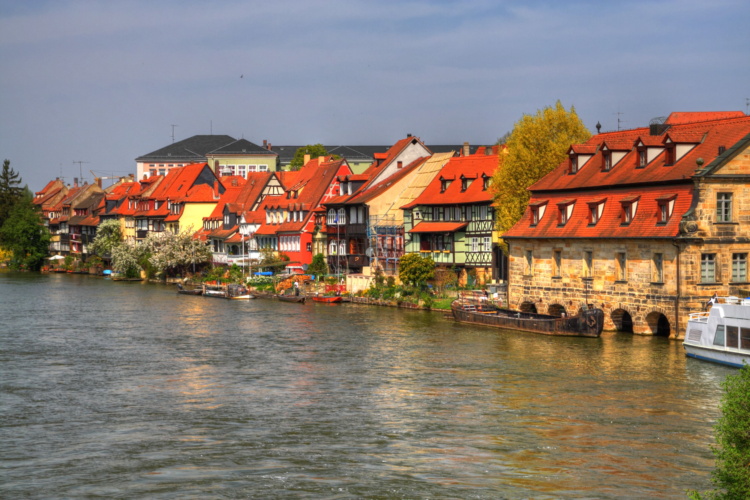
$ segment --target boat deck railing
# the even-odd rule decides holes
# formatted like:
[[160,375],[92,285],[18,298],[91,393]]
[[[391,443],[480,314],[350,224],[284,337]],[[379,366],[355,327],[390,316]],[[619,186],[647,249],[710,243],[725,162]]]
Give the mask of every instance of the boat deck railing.
[[698,312],[696,313],[690,313],[689,316],[689,321],[694,322],[704,323],[708,322],[709,312]]

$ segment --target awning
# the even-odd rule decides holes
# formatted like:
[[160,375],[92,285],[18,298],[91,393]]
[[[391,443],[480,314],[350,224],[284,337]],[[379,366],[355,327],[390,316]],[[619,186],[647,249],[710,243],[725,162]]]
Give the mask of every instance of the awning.
[[444,233],[455,232],[468,226],[468,222],[428,222],[422,221],[409,231],[409,233]]

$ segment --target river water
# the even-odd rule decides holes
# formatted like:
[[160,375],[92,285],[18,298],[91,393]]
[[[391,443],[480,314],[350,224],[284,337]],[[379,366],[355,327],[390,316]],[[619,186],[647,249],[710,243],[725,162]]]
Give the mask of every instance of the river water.
[[556,338],[456,324],[435,313],[356,305],[289,304],[266,300],[234,301],[177,295],[170,285],[114,282],[91,276],[0,273],[0,498],[384,498],[685,498],[685,489],[707,489],[713,458],[710,449],[722,391],[719,383],[734,370],[686,359],[680,342],[606,332],[601,339]]

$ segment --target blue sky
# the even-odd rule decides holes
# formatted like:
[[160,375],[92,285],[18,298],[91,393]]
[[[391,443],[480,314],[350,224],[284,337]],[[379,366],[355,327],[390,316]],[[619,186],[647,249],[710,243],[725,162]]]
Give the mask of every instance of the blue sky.
[[606,129],[636,128],[673,111],[746,110],[750,91],[750,3],[745,0],[551,1],[297,0],[266,2],[139,0],[103,2],[71,0],[24,2],[0,0],[0,157],[7,158],[33,191],[61,174],[68,183],[78,176],[124,174],[135,171],[135,158],[166,145],[175,140],[212,132],[277,144],[391,144],[411,132],[429,144],[492,144],[522,117],[560,100],[566,108],[574,106],[590,131],[598,121]]

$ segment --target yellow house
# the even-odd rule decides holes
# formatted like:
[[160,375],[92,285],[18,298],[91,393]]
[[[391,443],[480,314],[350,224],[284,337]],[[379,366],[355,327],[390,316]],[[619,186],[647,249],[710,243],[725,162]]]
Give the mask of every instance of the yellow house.
[[221,176],[231,175],[246,178],[249,172],[266,172],[278,170],[278,154],[268,149],[257,145],[244,139],[240,139],[212,151],[206,154],[207,161],[216,175]]

